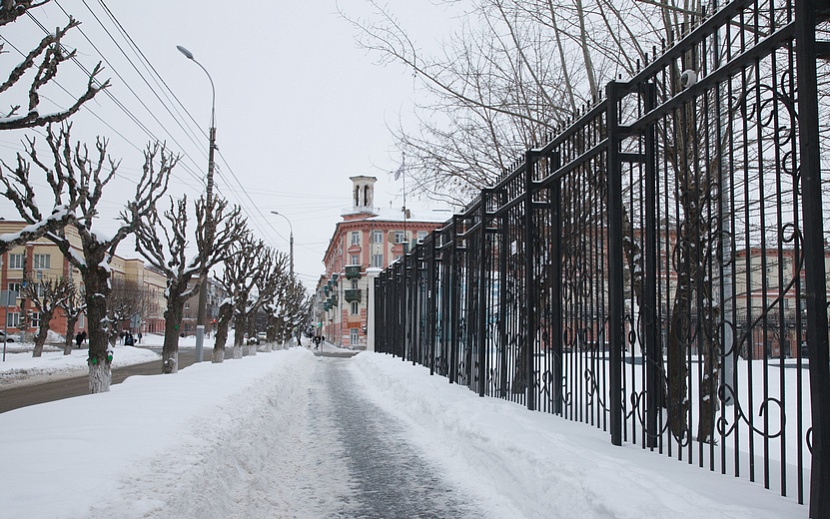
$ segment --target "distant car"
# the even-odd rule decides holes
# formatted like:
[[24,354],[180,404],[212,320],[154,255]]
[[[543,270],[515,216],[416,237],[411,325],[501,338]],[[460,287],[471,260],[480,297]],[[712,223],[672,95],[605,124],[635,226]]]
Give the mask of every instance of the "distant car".
[[246,336],[245,341],[248,345],[259,345],[260,341],[258,336]]
[[266,332],[258,332],[257,334],[257,338],[260,343],[268,341],[267,340],[267,336]]
[[20,340],[18,336],[9,334],[7,338],[6,331],[0,330],[0,342],[6,342],[13,343]]

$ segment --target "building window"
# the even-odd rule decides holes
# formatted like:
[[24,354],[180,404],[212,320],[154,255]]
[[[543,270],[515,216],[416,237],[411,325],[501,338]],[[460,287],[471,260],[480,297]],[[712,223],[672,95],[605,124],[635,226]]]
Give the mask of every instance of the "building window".
[[375,230],[376,231],[372,231],[372,243],[374,243],[378,244],[383,242],[383,231]]
[[20,322],[20,312],[15,312],[13,313],[8,313],[7,325],[11,328],[19,328]]
[[358,254],[352,254],[351,257],[351,265],[359,265],[360,263]]
[[18,270],[23,270],[24,266],[24,254],[8,254],[9,269]]
[[33,254],[33,270],[39,270],[50,269],[50,262],[51,254]]
[[358,315],[359,311],[359,304],[357,301],[353,301],[352,303],[351,301],[351,315]]
[[383,268],[383,255],[381,254],[372,254],[371,266],[375,268]]
[[395,243],[398,244],[403,243],[405,240],[405,236],[404,231],[395,231]]
[[358,231],[354,231],[356,232],[351,232],[351,244],[354,245],[360,245],[360,232]]
[[418,231],[417,234],[417,238],[419,242],[423,241],[427,236],[427,231]]
[[358,285],[358,281],[357,279],[353,279],[352,281],[351,279],[351,289],[356,290],[359,288]]
[[31,312],[30,326],[34,328],[39,328],[40,324],[39,317],[39,312]]
[[[10,292],[14,292],[19,294],[22,290],[22,283],[18,282],[10,282],[8,285],[8,289]],[[17,303],[13,302],[9,306],[13,306]]]
[[350,345],[355,346],[357,346],[359,342],[359,332],[358,330],[354,328],[350,330]]

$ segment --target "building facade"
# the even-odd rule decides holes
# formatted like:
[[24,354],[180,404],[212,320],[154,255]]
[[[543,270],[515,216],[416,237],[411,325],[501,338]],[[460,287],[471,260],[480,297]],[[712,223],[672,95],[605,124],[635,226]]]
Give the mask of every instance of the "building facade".
[[370,338],[370,293],[374,285],[374,277],[393,262],[401,258],[411,244],[425,237],[431,231],[441,226],[441,222],[424,219],[411,219],[411,214],[405,211],[395,215],[384,215],[373,206],[375,177],[356,176],[349,178],[352,182],[352,207],[342,215],[342,221],[337,224],[324,256],[325,274],[319,279],[315,292],[315,333],[319,333],[329,341],[342,347],[354,349],[371,349]]
[[[16,296],[0,302],[0,329],[8,329],[10,333],[34,333],[39,325],[39,315],[33,303],[22,296],[21,290],[25,283],[48,279],[70,278],[80,290],[84,285],[79,271],[68,262],[55,244],[43,237],[14,248],[0,257],[0,287],[4,293]],[[114,256],[110,264],[113,289],[129,291],[128,296],[142,301],[136,307],[136,312],[131,318],[120,324],[122,328],[144,333],[162,333],[164,328],[165,293],[167,281],[163,274],[145,265],[142,259]],[[66,334],[66,317],[59,308],[50,322],[50,329],[61,336]],[[2,220],[0,224],[0,235],[18,232],[25,226],[24,222]],[[66,226],[65,231],[73,247],[78,254],[82,254],[80,238],[72,226]],[[82,313],[74,331],[79,332],[86,329],[86,317]]]

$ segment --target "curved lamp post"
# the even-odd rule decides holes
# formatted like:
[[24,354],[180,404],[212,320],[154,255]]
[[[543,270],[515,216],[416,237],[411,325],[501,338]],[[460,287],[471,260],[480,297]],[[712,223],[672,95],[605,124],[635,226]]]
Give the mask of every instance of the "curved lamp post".
[[288,217],[281,213],[272,210],[271,213],[275,215],[280,216],[288,222],[290,230],[290,241],[289,239],[290,247],[290,274],[293,280],[294,270],[294,259],[293,246],[294,242],[293,231],[293,227]]
[[[205,239],[206,237],[206,246],[201,258],[203,267],[202,272],[202,287],[206,289],[207,273],[204,268],[206,251],[212,249],[214,234],[213,209],[213,193],[215,162],[214,158],[216,145],[215,142],[216,135],[215,120],[215,85],[207,69],[196,60],[191,52],[182,46],[177,46],[177,49],[186,57],[198,65],[205,73],[209,79],[212,91],[212,95],[211,116],[209,134],[209,157],[208,170],[206,184],[206,197],[207,207],[205,224],[206,228]],[[197,318],[197,325],[205,325],[206,301],[206,290],[202,289],[199,296],[199,304]]]
[[[216,146],[215,109],[215,85],[207,69],[196,60],[191,52],[182,46],[177,46],[178,50],[187,58],[197,64],[206,74],[210,82],[212,94],[211,116],[209,134],[209,158],[206,185],[205,245],[201,254],[201,275],[197,315],[197,337],[196,362],[202,361],[202,348],[200,347],[203,337],[206,320],[206,306],[207,284],[206,253],[212,249],[215,231],[215,226],[213,210],[213,192],[215,163],[214,158]],[[201,329],[202,335],[198,334]]]

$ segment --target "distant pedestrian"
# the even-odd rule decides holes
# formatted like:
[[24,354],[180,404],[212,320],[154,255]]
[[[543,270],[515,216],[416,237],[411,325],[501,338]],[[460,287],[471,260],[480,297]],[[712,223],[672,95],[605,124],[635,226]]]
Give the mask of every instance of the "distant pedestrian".
[[75,338],[76,344],[79,350],[81,346],[85,340],[87,335],[85,330],[77,334]]
[[139,331],[137,335],[139,345],[140,344],[141,344],[142,337],[142,333]]

